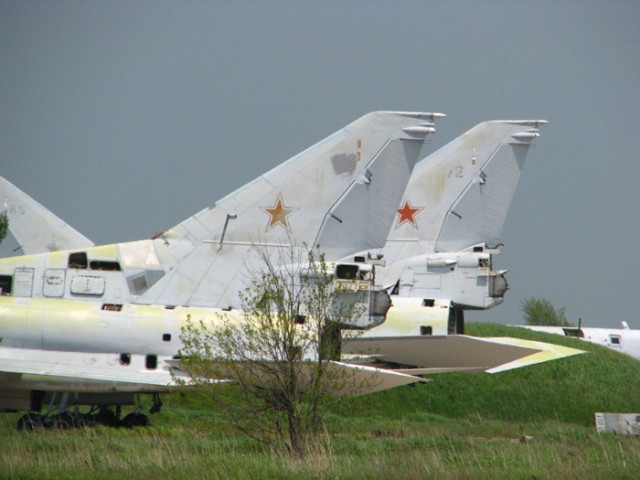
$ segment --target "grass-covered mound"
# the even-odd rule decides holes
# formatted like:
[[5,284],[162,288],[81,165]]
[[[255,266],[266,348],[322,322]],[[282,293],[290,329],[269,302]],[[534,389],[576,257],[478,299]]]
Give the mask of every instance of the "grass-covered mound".
[[640,361],[597,345],[575,339],[500,325],[480,323],[467,324],[467,335],[491,337],[491,336],[514,337],[559,344],[583,350],[588,353],[497,374],[486,374],[450,373],[431,376],[432,382],[411,387],[404,387],[358,398],[347,403],[353,414],[376,411],[380,415],[393,417],[410,413],[428,413],[458,418],[473,416],[520,422],[552,420],[587,425],[593,425],[595,412],[640,412]]

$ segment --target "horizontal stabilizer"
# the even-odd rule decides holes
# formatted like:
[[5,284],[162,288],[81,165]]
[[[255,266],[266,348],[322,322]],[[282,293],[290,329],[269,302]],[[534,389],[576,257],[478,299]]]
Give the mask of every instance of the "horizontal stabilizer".
[[497,373],[540,363],[548,361],[567,357],[582,353],[586,353],[584,351],[554,344],[508,337],[491,337],[492,341],[503,345],[520,346],[527,348],[539,349],[538,352],[506,364],[487,370],[488,373]]
[[549,344],[512,338],[481,338],[462,335],[442,336],[379,337],[348,340],[343,343],[342,350],[345,354],[372,355],[372,364],[381,364],[405,373],[416,374],[439,373],[456,371],[479,372],[483,371],[494,373],[570,356],[584,352],[575,349]]

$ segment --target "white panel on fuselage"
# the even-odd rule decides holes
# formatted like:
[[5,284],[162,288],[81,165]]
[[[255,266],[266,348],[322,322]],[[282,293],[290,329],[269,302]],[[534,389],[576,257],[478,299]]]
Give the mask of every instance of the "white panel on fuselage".
[[60,298],[64,296],[66,272],[66,269],[47,269],[44,274],[43,281],[42,293],[44,297],[55,298]]
[[101,296],[105,293],[105,280],[103,277],[87,275],[75,275],[71,281],[70,293],[76,295]]

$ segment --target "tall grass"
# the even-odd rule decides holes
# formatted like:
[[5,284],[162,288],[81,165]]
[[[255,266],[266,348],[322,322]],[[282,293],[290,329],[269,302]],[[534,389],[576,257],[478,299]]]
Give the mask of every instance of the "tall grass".
[[330,448],[320,450],[303,461],[273,456],[259,445],[227,434],[196,429],[193,434],[176,433],[167,425],[131,431],[108,429],[40,432],[36,435],[26,435],[15,431],[4,421],[2,425],[3,437],[0,452],[0,478],[77,479],[122,478],[231,478],[246,479],[267,478],[446,478],[636,478],[640,463],[640,443],[638,439],[596,434],[593,428],[556,422],[529,423],[520,425],[494,420],[458,420],[428,415],[419,422],[400,419],[390,420],[378,419],[368,424],[347,422],[341,427],[335,424]]

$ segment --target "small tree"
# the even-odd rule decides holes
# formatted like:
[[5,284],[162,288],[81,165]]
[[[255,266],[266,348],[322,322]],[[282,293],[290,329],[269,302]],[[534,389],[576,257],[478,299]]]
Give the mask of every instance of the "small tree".
[[[267,444],[277,452],[285,452],[302,458],[323,430],[322,414],[327,403],[336,391],[343,392],[356,387],[354,378],[330,362],[339,352],[340,326],[363,313],[364,309],[356,303],[347,304],[339,301],[340,290],[336,288],[323,256],[306,248],[297,252],[292,248],[285,253],[279,250],[276,263],[266,250],[257,249],[262,269],[252,273],[250,286],[241,294],[243,310],[233,315],[221,315],[214,319],[194,321],[189,318],[181,334],[183,360],[180,367],[189,376],[199,392],[204,393],[222,410],[232,426],[244,434]],[[222,379],[231,380],[224,387],[218,382]]]
[[565,314],[566,308],[562,307],[556,310],[552,303],[545,299],[539,299],[531,297],[522,301],[521,306],[525,316],[525,320],[528,325],[547,326],[572,326],[567,320]]
[[9,220],[7,211],[6,210],[1,213],[0,214],[0,244],[5,239],[8,232],[9,224]]

